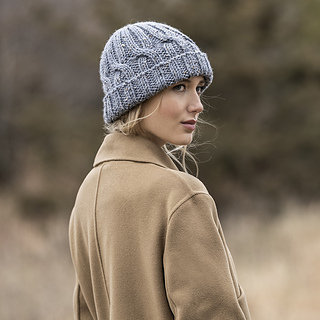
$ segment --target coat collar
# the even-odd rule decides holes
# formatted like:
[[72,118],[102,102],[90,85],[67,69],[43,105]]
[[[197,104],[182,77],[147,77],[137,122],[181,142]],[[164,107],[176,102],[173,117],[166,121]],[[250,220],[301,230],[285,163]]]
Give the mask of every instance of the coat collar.
[[125,135],[121,133],[111,133],[106,136],[95,158],[93,167],[95,167],[104,162],[111,161],[117,161],[122,160],[138,162],[151,163],[155,164],[159,166],[166,167],[174,170],[178,170],[176,166],[167,154],[162,149],[149,139],[140,136],[132,135]]

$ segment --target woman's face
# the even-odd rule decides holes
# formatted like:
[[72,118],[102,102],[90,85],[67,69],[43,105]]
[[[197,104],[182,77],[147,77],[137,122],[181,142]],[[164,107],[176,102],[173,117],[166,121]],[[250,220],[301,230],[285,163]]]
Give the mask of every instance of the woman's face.
[[161,147],[167,143],[178,145],[187,145],[191,143],[197,120],[199,113],[203,110],[203,106],[200,100],[200,96],[205,85],[204,76],[197,76],[180,82],[170,87],[159,93],[150,99],[143,103],[144,115],[146,118],[141,121],[141,127],[149,138]]

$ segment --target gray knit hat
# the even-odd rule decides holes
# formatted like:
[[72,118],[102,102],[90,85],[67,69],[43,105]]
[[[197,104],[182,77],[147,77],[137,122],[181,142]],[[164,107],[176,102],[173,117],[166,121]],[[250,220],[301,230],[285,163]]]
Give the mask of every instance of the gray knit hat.
[[104,108],[103,114],[105,123],[111,123],[119,118],[129,110],[166,88],[190,77],[203,75],[205,79],[205,88],[209,86],[213,78],[213,72],[206,54],[200,51],[197,45],[188,37],[178,30],[168,25],[155,22],[141,22],[130,24],[116,31],[109,39],[102,53],[100,63],[100,77],[105,95],[103,100]]

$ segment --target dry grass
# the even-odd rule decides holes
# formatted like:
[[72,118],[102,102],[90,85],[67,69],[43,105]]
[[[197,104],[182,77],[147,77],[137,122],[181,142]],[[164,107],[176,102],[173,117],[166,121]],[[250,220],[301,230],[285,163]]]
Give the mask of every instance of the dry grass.
[[320,220],[320,205],[299,206],[294,204],[289,204],[280,216],[268,219],[263,215],[249,215],[230,218],[224,225],[226,236],[236,264],[240,281],[246,293],[253,320],[316,320],[320,319],[320,236],[319,232]]
[[50,219],[40,224],[20,218],[13,202],[2,198],[0,203],[1,213],[0,238],[0,255],[1,259],[0,270],[1,287],[0,292],[0,319],[7,320],[72,320],[72,294],[74,282],[74,277],[71,260],[69,254],[66,219]]
[[[223,221],[225,233],[236,263],[240,281],[245,290],[251,311],[253,320],[315,320],[320,318],[320,275],[320,238],[318,230],[320,223],[320,206],[299,207],[295,206],[288,206],[281,215],[270,220],[263,215],[235,215]],[[2,198],[0,202],[1,212],[0,239],[0,254],[1,258],[0,271],[1,286],[0,293],[0,319],[13,320],[19,319],[28,320],[72,320],[72,294],[74,279],[72,264],[69,255],[67,232],[67,220],[61,218],[51,219],[41,224],[19,218],[13,200]]]

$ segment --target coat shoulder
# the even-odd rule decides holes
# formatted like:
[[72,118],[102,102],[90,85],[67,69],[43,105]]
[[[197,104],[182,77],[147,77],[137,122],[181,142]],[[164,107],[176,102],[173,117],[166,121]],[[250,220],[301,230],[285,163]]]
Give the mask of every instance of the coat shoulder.
[[188,191],[192,193],[209,193],[204,185],[199,179],[195,177],[190,174],[184,172],[171,170],[164,170],[165,172],[163,173],[166,179],[164,179],[164,183],[171,187],[169,188],[171,188],[175,187],[183,190],[186,192]]
[[174,207],[176,207],[177,203],[181,203],[197,194],[204,194],[210,196],[204,184],[197,178],[191,175],[184,172],[169,169],[165,168],[157,168],[156,171],[156,178],[154,181],[154,188],[155,188],[164,195],[167,200],[171,199]]

